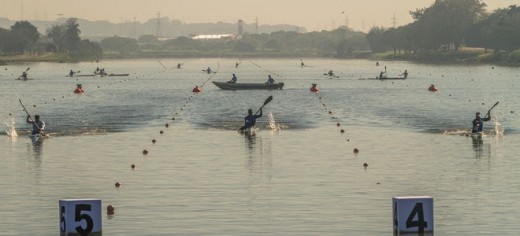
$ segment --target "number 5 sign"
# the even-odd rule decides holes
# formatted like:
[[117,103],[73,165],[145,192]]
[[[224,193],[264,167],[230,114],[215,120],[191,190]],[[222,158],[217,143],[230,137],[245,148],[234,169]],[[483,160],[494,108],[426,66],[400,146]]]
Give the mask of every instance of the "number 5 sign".
[[434,219],[433,218],[433,198],[428,196],[413,196],[409,197],[393,197],[393,225],[394,233],[418,233],[433,232]]
[[102,229],[101,206],[101,200],[95,199],[59,199],[59,226],[61,235],[84,235],[101,234]]

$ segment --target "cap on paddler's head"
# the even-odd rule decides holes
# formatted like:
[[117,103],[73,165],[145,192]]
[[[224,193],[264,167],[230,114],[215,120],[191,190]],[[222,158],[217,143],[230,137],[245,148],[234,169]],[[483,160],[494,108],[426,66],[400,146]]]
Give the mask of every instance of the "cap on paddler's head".
[[479,116],[480,116],[481,113],[480,112],[476,112],[476,115]]

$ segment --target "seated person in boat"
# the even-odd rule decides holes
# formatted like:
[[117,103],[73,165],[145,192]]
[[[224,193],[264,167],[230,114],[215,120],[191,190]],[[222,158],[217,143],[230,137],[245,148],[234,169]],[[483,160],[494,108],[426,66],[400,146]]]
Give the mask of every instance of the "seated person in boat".
[[472,133],[478,133],[483,131],[483,122],[491,120],[490,119],[490,112],[488,112],[484,118],[481,118],[480,113],[481,112],[477,112],[475,118],[472,123],[473,127],[472,129]]
[[402,78],[407,78],[408,74],[407,70],[406,70],[403,72],[404,73],[400,75],[404,77]]
[[233,84],[237,82],[237,78],[235,74],[233,73],[232,77],[230,81],[227,81],[227,83],[233,83]]
[[45,123],[41,120],[39,115],[35,115],[35,119],[33,121],[30,115],[28,115],[25,122],[33,124],[32,125],[32,135],[39,134],[43,133],[43,129],[45,128]]
[[383,79],[385,77],[387,76],[384,76],[384,72],[382,71],[381,71],[379,77],[379,79]]
[[248,115],[244,118],[245,122],[242,130],[254,127],[256,123],[256,119],[261,117],[262,115],[262,109],[258,110],[260,111],[260,114],[256,115],[253,115],[252,109],[248,109]]
[[208,74],[212,73],[212,71],[210,67],[209,66],[206,70],[206,71]]
[[272,75],[268,75],[268,79],[266,83],[267,84],[275,84],[276,83],[275,80],[270,76]]
[[177,69],[181,69],[181,65],[182,67],[181,63],[178,63],[177,65]]
[[25,80],[29,79],[27,77],[28,75],[26,71],[24,71],[20,77],[18,79]]

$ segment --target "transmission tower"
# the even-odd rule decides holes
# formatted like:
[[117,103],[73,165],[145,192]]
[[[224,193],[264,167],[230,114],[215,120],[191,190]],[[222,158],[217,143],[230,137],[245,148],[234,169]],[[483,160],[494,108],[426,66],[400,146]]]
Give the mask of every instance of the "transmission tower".
[[161,29],[160,14],[160,10],[157,14],[157,18],[156,33],[156,38],[161,38],[162,32],[161,34]]
[[393,28],[396,28],[397,23],[397,19],[395,13],[394,13],[392,18],[392,22]]

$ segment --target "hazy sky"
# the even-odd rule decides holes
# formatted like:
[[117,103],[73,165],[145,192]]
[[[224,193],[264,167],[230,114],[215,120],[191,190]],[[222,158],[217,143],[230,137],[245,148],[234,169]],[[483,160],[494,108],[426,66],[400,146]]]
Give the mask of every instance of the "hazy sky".
[[[186,23],[217,22],[236,22],[239,18],[248,23],[254,23],[257,19],[259,24],[290,24],[305,27],[308,31],[321,30],[329,30],[345,24],[354,29],[367,31],[371,26],[380,26],[389,27],[393,25],[394,19],[397,26],[407,24],[412,20],[408,12],[415,9],[429,7],[436,0],[182,0],[41,0],[0,0],[0,17],[4,17],[14,20],[53,20],[59,17],[74,17],[92,20],[106,20],[115,23],[133,21],[143,22],[151,18],[156,18],[159,11],[162,17],[181,20]],[[488,12],[498,8],[504,8],[512,4],[520,5],[520,0],[483,0],[488,6]]]

